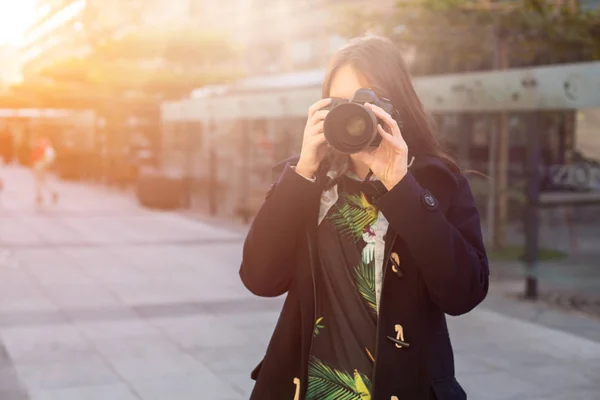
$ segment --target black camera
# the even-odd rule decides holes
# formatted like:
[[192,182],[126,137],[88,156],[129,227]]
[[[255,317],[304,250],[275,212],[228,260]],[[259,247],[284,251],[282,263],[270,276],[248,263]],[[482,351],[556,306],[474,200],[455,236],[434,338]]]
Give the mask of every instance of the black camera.
[[324,108],[330,110],[324,121],[324,134],[328,144],[336,150],[343,153],[349,154],[353,154],[372,146],[374,147],[379,145],[382,139],[377,130],[377,125],[380,124],[385,127],[381,120],[375,116],[371,110],[364,106],[365,103],[370,103],[378,106],[390,114],[393,112],[393,106],[390,100],[383,98],[379,98],[373,90],[369,89],[359,89],[354,94],[350,100],[337,98],[333,98],[330,104]]

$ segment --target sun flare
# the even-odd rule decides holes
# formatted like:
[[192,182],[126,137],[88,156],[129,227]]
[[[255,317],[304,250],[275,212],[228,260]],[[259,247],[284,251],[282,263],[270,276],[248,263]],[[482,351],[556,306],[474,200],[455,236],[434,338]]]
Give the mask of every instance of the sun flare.
[[29,25],[33,22],[35,15],[35,0],[20,0],[16,1],[4,0],[0,0],[0,45],[11,45],[18,46],[22,39],[23,34]]

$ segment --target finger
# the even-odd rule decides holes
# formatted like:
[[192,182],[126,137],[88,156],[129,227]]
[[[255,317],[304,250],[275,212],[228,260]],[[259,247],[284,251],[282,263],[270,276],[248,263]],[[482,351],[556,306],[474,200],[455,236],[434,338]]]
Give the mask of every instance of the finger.
[[318,136],[313,137],[309,143],[309,146],[316,151],[320,150],[322,148],[327,144],[327,140],[325,138],[323,134],[316,135]]
[[397,139],[391,133],[386,130],[379,124],[378,123],[377,128],[377,129],[381,137],[387,142],[395,146],[399,145],[398,144]]
[[388,113],[380,107],[374,104],[368,102],[364,105],[373,111],[375,115],[376,115],[382,119],[388,121],[393,119],[389,113]]
[[312,126],[313,125],[314,125],[320,121],[323,121],[329,112],[329,110],[319,110],[315,112],[309,120]]
[[316,135],[314,139],[314,142],[316,146],[320,146],[326,143],[327,141],[323,133]]
[[315,112],[330,104],[331,103],[331,99],[330,98],[326,98],[318,101],[309,107],[308,116],[310,118],[312,117]]
[[397,137],[401,135],[400,129],[397,122],[391,115],[381,108],[375,105],[370,103],[366,103],[366,106],[372,110],[374,114],[386,123],[389,127],[392,135]]
[[382,126],[378,124],[377,128],[380,135],[384,141],[392,146],[396,149],[402,151],[406,150],[406,144],[402,137],[395,137],[385,130]]
[[315,136],[319,134],[322,134],[324,130],[324,121],[322,120],[313,125],[309,128],[309,133],[310,131],[311,136]]

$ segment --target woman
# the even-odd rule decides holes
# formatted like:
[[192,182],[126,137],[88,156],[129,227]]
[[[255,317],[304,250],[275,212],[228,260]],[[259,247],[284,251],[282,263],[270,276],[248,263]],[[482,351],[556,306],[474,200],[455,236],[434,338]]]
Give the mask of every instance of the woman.
[[[390,40],[372,36],[353,40],[335,55],[323,85],[323,99],[310,106],[300,157],[286,164],[251,226],[244,247],[240,274],[245,287],[258,296],[271,297],[288,294],[264,359],[251,375],[256,382],[251,398],[260,400],[305,399],[409,400],[432,399],[444,400],[465,399],[466,395],[454,377],[453,354],[444,315],[462,315],[477,306],[487,295],[489,269],[482,238],[479,216],[467,181],[452,160],[444,153],[435,139],[432,126],[412,86],[410,76],[400,52]],[[323,124],[331,98],[349,98],[360,88],[370,88],[393,104],[393,116],[371,104],[365,104],[384,124],[377,129],[382,138],[380,146],[348,156],[328,148],[323,133]]]

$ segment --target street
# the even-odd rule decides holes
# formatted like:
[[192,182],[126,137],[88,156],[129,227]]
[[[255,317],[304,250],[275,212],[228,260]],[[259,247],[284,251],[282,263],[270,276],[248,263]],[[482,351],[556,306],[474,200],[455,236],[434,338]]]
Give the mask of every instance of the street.
[[[140,208],[132,195],[85,183],[56,182],[61,195],[60,204],[35,207],[32,178],[26,169],[9,166],[0,171],[5,186],[0,198],[0,400],[74,400],[184,400],[191,399],[232,400],[247,399],[253,384],[248,375],[263,355],[283,300],[256,298],[242,286],[238,274],[244,231],[172,213],[160,213]],[[600,342],[495,311],[493,295],[479,308],[465,316],[448,319],[456,355],[457,377],[472,400],[600,400]],[[600,331],[600,320],[588,320],[586,329]]]

